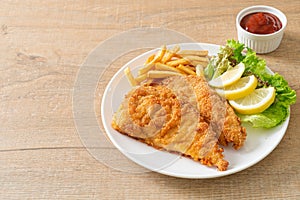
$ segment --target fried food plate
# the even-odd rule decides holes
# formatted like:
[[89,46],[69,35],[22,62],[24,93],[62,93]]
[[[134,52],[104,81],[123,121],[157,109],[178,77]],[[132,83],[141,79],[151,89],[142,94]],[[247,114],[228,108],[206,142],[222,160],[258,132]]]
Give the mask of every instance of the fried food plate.
[[[229,164],[227,171],[219,171],[214,167],[210,167],[203,165],[188,158],[182,157],[178,155],[167,152],[157,150],[143,143],[119,133],[111,127],[112,117],[118,108],[125,96],[132,88],[124,74],[124,70],[129,66],[134,74],[137,74],[138,70],[149,56],[153,55],[159,49],[154,49],[143,54],[135,58],[122,67],[113,77],[107,86],[103,95],[101,109],[102,121],[107,135],[116,148],[128,158],[139,165],[156,172],[167,175],[176,177],[196,179],[201,179],[221,177],[239,172],[248,168],[259,162],[271,153],[281,141],[285,133],[289,123],[290,116],[280,125],[271,129],[253,128],[247,124],[243,124],[247,131],[247,138],[243,148],[236,150],[229,146],[224,148],[224,155]],[[182,43],[178,44],[182,50],[208,50],[210,55],[217,55],[220,45],[201,43]],[[176,45],[169,45],[168,48],[171,48]],[[272,73],[271,69],[267,69]]]

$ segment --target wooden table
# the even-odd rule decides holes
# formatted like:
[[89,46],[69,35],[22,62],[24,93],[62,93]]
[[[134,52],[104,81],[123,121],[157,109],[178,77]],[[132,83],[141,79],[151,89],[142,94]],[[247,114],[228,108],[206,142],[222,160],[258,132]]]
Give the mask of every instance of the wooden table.
[[[300,166],[300,114],[300,106],[299,101],[291,107],[290,123],[284,138],[274,151],[258,164],[236,174],[214,179],[193,180],[170,177],[153,172],[133,173],[119,170],[122,165],[131,167],[132,163],[123,158],[119,161],[113,147],[100,149],[107,160],[101,162],[93,157],[84,146],[78,134],[78,120],[74,120],[73,95],[78,73],[89,54],[100,44],[113,36],[139,28],[156,27],[177,32],[198,42],[218,44],[225,44],[227,39],[236,39],[235,16],[242,9],[248,6],[261,4],[261,1],[225,1],[221,0],[209,1],[140,1],[113,0],[89,1],[41,1],[37,0],[19,1],[2,0],[0,10],[0,48],[1,52],[0,63],[1,76],[0,81],[0,139],[0,199],[193,199],[300,199]],[[282,43],[275,52],[260,56],[266,59],[269,67],[284,76],[300,97],[300,38],[300,1],[289,0],[285,1],[275,0],[265,0],[264,4],[276,7],[284,12],[289,20]],[[96,99],[100,99],[104,88],[114,73],[125,63],[145,50],[138,49],[119,56],[112,64],[110,60],[102,61],[112,65],[97,87]],[[90,119],[80,119],[87,124]],[[117,44],[110,50],[117,51]],[[99,113],[96,108],[97,118]]]

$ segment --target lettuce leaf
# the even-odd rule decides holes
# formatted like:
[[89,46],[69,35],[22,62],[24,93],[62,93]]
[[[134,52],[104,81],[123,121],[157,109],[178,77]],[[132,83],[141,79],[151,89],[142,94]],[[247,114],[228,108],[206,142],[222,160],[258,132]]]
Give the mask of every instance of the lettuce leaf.
[[220,47],[220,49],[218,55],[211,58],[209,63],[207,67],[205,68],[204,73],[207,79],[210,80],[216,78],[231,68],[236,64],[236,60],[232,58],[232,56],[234,53],[234,49],[226,47]]
[[285,120],[289,113],[289,111],[286,106],[279,102],[276,102],[266,110],[261,113],[249,115],[245,115],[239,114],[238,115],[241,119],[241,121],[251,123],[254,128],[262,127],[265,128],[271,128],[276,126],[284,121],[286,121]]
[[284,105],[288,106],[295,103],[296,101],[296,92],[289,87],[288,83],[282,76],[277,73],[273,74],[275,75],[269,76],[268,76],[265,78],[268,83],[273,86],[276,90],[276,100],[280,102]]

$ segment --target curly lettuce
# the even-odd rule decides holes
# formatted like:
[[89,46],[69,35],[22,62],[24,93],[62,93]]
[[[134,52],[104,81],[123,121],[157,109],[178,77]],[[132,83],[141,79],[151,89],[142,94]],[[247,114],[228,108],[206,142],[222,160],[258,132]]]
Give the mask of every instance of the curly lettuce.
[[231,68],[236,65],[235,61],[236,60],[231,58],[234,52],[232,48],[222,47],[221,47],[219,52],[217,56],[213,56],[210,60],[209,64],[207,66],[204,71],[204,73],[207,79],[211,80],[216,78]]

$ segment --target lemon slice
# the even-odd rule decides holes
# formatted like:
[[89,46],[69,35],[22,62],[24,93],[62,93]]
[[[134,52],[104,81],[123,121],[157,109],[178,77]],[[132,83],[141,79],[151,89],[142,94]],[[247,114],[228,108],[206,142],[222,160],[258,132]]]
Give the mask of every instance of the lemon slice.
[[269,87],[267,88],[262,88],[254,90],[252,93],[242,98],[241,98],[234,100],[230,100],[229,102],[232,107],[238,112],[242,114],[254,114],[262,112],[266,109],[274,102],[275,98],[275,88],[273,87]]
[[233,84],[238,81],[241,77],[245,69],[245,67],[243,63],[240,63],[231,69],[225,72],[220,76],[216,78],[211,80],[208,82],[210,86],[218,88],[221,88],[226,87]]
[[253,75],[245,77],[244,77],[240,79],[235,83],[222,89],[216,89],[216,92],[220,95],[224,97],[229,100],[232,100],[244,97],[248,95],[254,91],[257,85],[257,78]]

